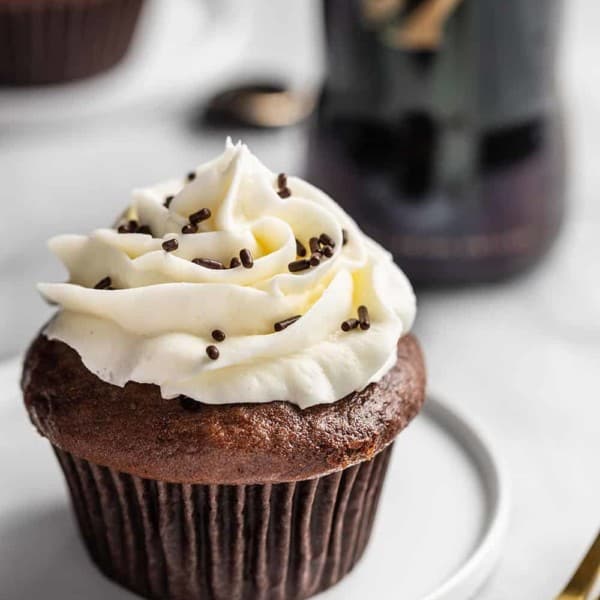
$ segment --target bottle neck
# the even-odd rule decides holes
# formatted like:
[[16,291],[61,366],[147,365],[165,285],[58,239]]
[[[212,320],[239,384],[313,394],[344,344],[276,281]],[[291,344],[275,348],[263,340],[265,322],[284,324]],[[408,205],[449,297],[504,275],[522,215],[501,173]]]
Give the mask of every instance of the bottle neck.
[[[446,122],[476,131],[495,130],[536,119],[553,110],[555,102],[554,70],[558,31],[560,0],[425,0],[386,1],[376,0],[325,0],[328,68],[326,101],[322,109],[333,118],[371,119],[392,125],[407,114],[425,112],[443,127]],[[411,23],[418,21],[426,6],[450,6],[441,23],[438,44],[429,48],[402,46],[400,33]],[[373,7],[382,7],[378,13]]]

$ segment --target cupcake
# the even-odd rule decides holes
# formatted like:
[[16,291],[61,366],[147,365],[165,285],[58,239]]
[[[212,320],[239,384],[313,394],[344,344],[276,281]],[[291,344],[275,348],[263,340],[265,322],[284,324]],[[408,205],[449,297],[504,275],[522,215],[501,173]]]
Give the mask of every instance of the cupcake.
[[33,342],[25,359],[22,383],[25,403],[34,426],[50,441],[64,473],[82,537],[93,560],[108,577],[147,598],[192,599],[301,599],[330,587],[354,567],[368,542],[394,439],[419,411],[424,399],[425,373],[418,341],[408,332],[415,316],[415,298],[408,282],[386,251],[368,238],[331,198],[301,179],[271,172],[243,145],[228,142],[223,155],[178,179],[133,192],[132,202],[114,228],[54,238],[49,245],[69,270],[69,282],[39,285],[44,297],[61,308]]
[[21,85],[32,85],[63,82],[92,75],[110,68],[122,59],[130,44],[142,5],[143,0],[0,0],[0,84]]

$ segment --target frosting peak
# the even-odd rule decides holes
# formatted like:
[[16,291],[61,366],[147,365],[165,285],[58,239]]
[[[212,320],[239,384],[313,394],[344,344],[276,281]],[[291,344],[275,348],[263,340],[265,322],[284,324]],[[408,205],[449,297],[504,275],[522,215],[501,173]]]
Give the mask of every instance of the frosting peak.
[[[78,352],[87,368],[103,380],[123,387],[129,380],[159,385],[165,398],[183,395],[208,403],[265,402],[284,399],[302,407],[334,401],[381,378],[396,362],[396,342],[412,325],[416,304],[410,285],[386,251],[364,235],[346,213],[322,192],[300,179],[273,174],[241,143],[234,145],[228,140],[224,154],[181,179],[134,191],[132,204],[115,229],[99,229],[86,236],[66,235],[52,239],[49,246],[69,270],[69,283],[39,284],[42,295],[62,308],[44,332],[49,338],[62,340]],[[341,322],[357,318],[358,306],[367,306],[371,328],[342,331]],[[225,340],[215,341],[211,333],[217,329],[225,333]]]

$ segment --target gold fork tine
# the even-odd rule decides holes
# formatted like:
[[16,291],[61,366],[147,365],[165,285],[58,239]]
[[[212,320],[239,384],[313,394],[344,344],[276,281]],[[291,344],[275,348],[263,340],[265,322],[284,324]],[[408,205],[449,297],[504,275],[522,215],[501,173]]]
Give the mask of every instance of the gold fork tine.
[[597,537],[561,594],[555,600],[586,600],[596,580],[600,574],[600,532]]

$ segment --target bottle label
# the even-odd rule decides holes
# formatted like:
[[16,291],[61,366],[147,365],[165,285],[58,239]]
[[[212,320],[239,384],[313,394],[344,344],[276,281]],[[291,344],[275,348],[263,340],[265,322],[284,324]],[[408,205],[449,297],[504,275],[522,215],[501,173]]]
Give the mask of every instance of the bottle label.
[[541,116],[554,107],[554,65],[561,0],[325,0],[329,45],[329,69],[326,110],[340,116],[373,116],[379,120],[395,122],[406,112],[426,112],[439,122],[461,123],[473,130],[501,128]]
[[478,106],[479,120],[485,128],[496,128],[538,117],[553,109],[554,95],[554,66],[560,18],[560,1],[554,0],[470,0],[477,14],[476,27],[478,57]]

